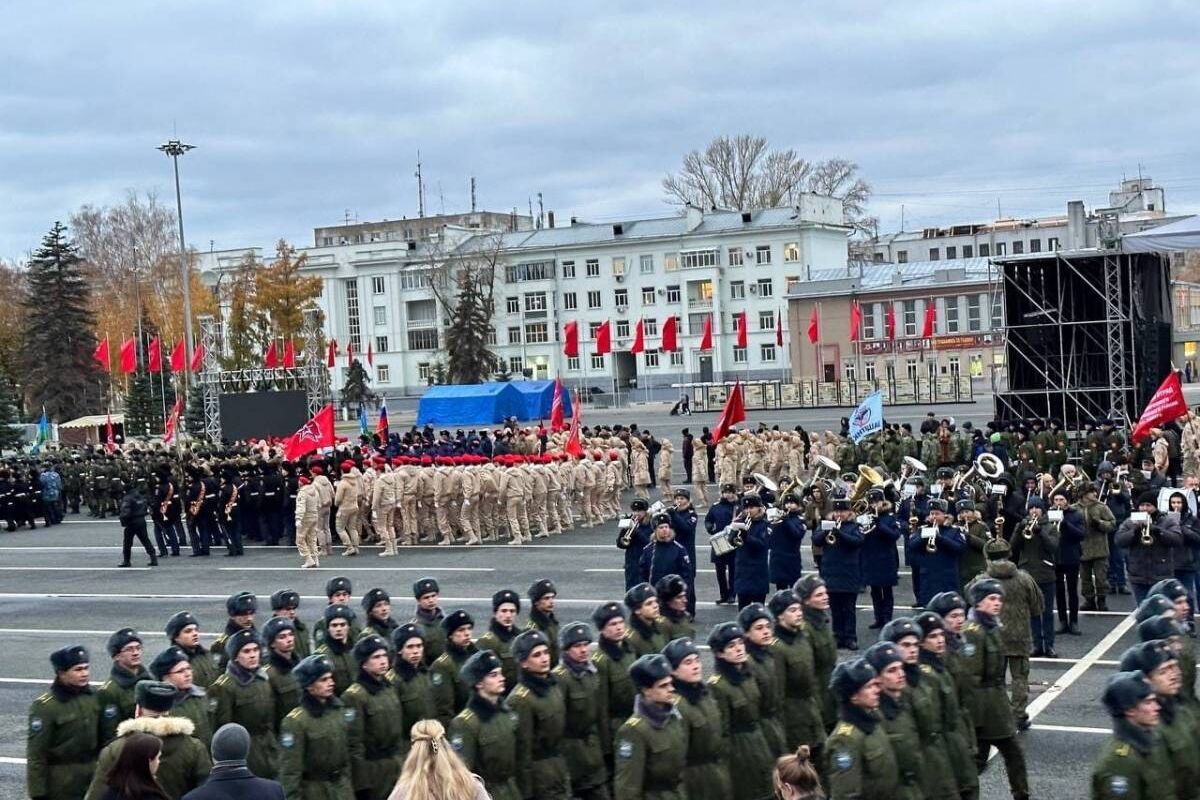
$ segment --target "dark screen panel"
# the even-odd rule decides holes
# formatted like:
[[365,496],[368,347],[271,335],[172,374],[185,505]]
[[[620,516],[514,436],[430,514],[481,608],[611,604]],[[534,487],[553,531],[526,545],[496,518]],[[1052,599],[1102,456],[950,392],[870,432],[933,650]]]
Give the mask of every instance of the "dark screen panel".
[[306,393],[302,391],[271,391],[267,392],[225,393],[220,395],[219,402],[223,438],[230,441],[271,436],[290,436],[306,422],[308,417]]

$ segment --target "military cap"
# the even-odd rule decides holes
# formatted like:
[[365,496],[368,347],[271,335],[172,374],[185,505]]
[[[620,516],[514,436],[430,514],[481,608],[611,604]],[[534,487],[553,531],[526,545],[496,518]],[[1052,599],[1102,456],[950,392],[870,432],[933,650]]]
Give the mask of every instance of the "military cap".
[[461,627],[474,625],[473,619],[469,613],[462,609],[458,609],[447,615],[443,619],[441,624],[444,632],[448,635],[452,634]]
[[426,577],[417,580],[413,585],[413,594],[415,599],[419,599],[423,596],[427,594],[440,592],[438,581],[434,578],[430,577]]
[[1001,536],[997,536],[988,540],[984,546],[984,554],[991,560],[995,560],[1003,558],[1008,555],[1011,551],[1009,543]]
[[176,689],[172,684],[149,680],[141,680],[136,683],[135,690],[135,699],[136,705],[144,709],[162,713],[169,713],[174,706],[176,695]]
[[880,641],[868,648],[864,655],[865,660],[875,669],[877,673],[881,673],[888,665],[904,660],[896,644],[890,641]]
[[493,611],[498,610],[501,605],[508,603],[515,605],[517,611],[520,612],[521,602],[520,597],[515,591],[508,589],[504,589],[495,593],[492,598],[492,605]]
[[194,615],[187,611],[180,611],[170,617],[166,625],[165,631],[169,640],[173,641],[184,629],[190,625],[194,625],[199,626],[198,620]]
[[816,590],[826,585],[823,579],[815,574],[804,576],[797,580],[793,586],[792,592],[799,598],[802,603],[808,600]]
[[[793,492],[788,492],[783,498],[784,504],[789,504],[802,505],[802,500],[800,496]],[[883,499],[882,495],[879,499]]]
[[907,617],[897,617],[885,624],[880,631],[880,642],[887,642],[898,643],[907,636],[914,636],[919,639],[923,638],[922,633],[913,620]]
[[714,653],[724,651],[729,644],[738,639],[744,639],[745,634],[743,628],[736,622],[731,621],[717,624],[711,631],[708,638],[708,644]]
[[654,586],[657,595],[661,601],[666,602],[683,594],[687,591],[687,585],[683,578],[676,574],[668,574],[657,581]]
[[550,647],[550,641],[540,629],[531,629],[522,632],[512,640],[510,647],[514,660],[519,664],[529,658],[537,647],[542,646]]
[[845,703],[868,683],[876,677],[877,673],[875,669],[863,656],[856,659],[839,663],[835,668],[830,679],[830,687],[839,701]]
[[290,631],[295,632],[295,624],[291,619],[284,617],[273,617],[264,624],[262,631],[262,638],[266,645],[270,646],[276,637],[285,631]]
[[742,498],[741,504],[743,508],[759,507],[763,507],[763,503],[761,497],[756,494],[748,494]]
[[349,606],[342,604],[331,604],[326,607],[323,613],[323,617],[326,623],[328,623],[335,619],[341,618],[349,622],[353,621],[356,617],[356,612]]
[[956,512],[970,511],[978,510],[973,499],[967,498],[956,500]]
[[852,503],[849,498],[843,496],[841,497],[834,497],[832,501],[831,507],[833,511],[847,511],[852,510]]
[[649,503],[645,500],[640,498],[632,501],[630,507],[632,511],[646,511],[649,507]]
[[1159,616],[1150,618],[1137,625],[1139,639],[1144,642],[1160,639],[1166,639],[1172,636],[1181,636],[1185,633],[1183,627],[1173,619]]
[[1165,597],[1173,603],[1178,601],[1187,597],[1187,591],[1183,584],[1176,578],[1165,578],[1154,584],[1150,589],[1147,595],[1161,595]]
[[679,498],[681,497],[690,500],[691,496],[690,491],[686,488],[680,487],[675,489],[673,493],[673,497]]
[[361,604],[364,610],[369,613],[373,609],[375,605],[381,602],[390,602],[390,596],[383,588],[373,588],[364,594],[361,600]]
[[140,635],[132,628],[128,627],[118,629],[107,639],[107,650],[110,656],[114,656],[118,653],[127,645],[133,642],[142,643]]
[[1152,694],[1152,689],[1144,674],[1138,670],[1130,672],[1119,672],[1109,678],[1106,684],[1102,699],[1104,706],[1112,717],[1121,717],[1129,710],[1133,708],[1144,699]]
[[352,593],[352,585],[349,577],[339,576],[335,576],[326,583],[325,590],[326,596],[331,597],[336,593],[344,591],[348,593]]
[[590,627],[586,622],[580,621],[574,621],[561,629],[558,636],[560,648],[565,650],[579,643],[591,643],[594,639]]
[[557,590],[553,582],[548,579],[541,579],[532,584],[528,591],[528,595],[531,602],[535,603],[547,595],[552,594],[557,594]]
[[619,603],[613,602],[609,602],[600,605],[593,611],[591,616],[593,624],[599,629],[603,628],[613,619],[617,618],[626,619],[626,615],[623,608]]
[[[885,493],[881,489],[873,488],[867,491],[865,498],[867,502],[872,503],[882,501],[886,499]],[[789,499],[797,497],[794,494],[788,494]],[[798,497],[793,501],[799,503]]]
[[330,660],[323,655],[316,654],[304,657],[293,669],[291,674],[301,689],[306,688],[324,676],[333,673],[333,666]]
[[1153,491],[1145,491],[1138,495],[1136,503],[1137,506],[1146,505],[1150,505],[1157,508],[1158,498],[1158,494]]
[[1039,496],[1036,495],[1027,499],[1027,508],[1036,508],[1044,510],[1045,508],[1045,501]]
[[657,513],[652,518],[652,525],[656,528],[662,525],[671,525],[671,519],[669,515],[665,513]]
[[631,610],[638,610],[647,600],[658,597],[655,589],[648,583],[643,582],[635,585],[626,592],[624,599],[625,605]]
[[1001,582],[991,577],[976,581],[967,588],[968,598],[972,606],[977,605],[990,595],[997,594],[1004,597],[1004,588]]
[[768,608],[772,615],[777,618],[791,606],[801,604],[800,598],[796,595],[794,591],[789,589],[786,589],[778,591],[772,595],[768,602]]
[[927,610],[916,614],[913,618],[913,624],[918,629],[919,635],[922,640],[926,638],[936,631],[945,631],[945,620],[937,613],[931,610]]
[[1166,640],[1149,640],[1130,647],[1122,654],[1119,664],[1119,671],[1140,671],[1148,676],[1155,669],[1164,664],[1177,659],[1176,655]]
[[759,603],[750,603],[741,609],[737,617],[737,623],[744,631],[749,629],[757,620],[764,619],[771,623],[772,618],[763,604]]
[[914,486],[926,486],[927,483],[924,476],[918,475],[908,479],[908,482]]
[[1139,623],[1151,618],[1163,616],[1174,619],[1176,615],[1174,604],[1165,594],[1149,594],[1136,609],[1135,620]]
[[424,634],[422,628],[418,625],[414,623],[407,623],[397,627],[392,632],[392,641],[397,651],[403,648],[408,641],[415,638],[424,642]]
[[936,476],[938,479],[953,478],[955,473],[954,469],[947,467],[941,467],[936,470]]
[[928,501],[927,508],[928,512],[939,511],[943,513],[948,512],[949,506],[948,502],[946,500],[939,498],[935,498]]
[[236,658],[238,653],[242,648],[255,644],[262,648],[262,640],[259,638],[258,633],[254,628],[242,628],[241,630],[231,634],[225,642],[225,652],[231,658]]
[[638,689],[649,689],[662,679],[670,677],[672,668],[667,658],[661,654],[652,653],[641,656],[630,666],[629,671],[630,678]]
[[729,483],[723,483],[720,488],[721,493],[734,493],[736,494],[738,490],[735,484]]
[[383,637],[376,634],[370,634],[362,637],[355,643],[352,651],[356,664],[360,666],[376,652],[380,650],[387,651],[387,644]]
[[281,589],[271,595],[270,600],[272,610],[290,609],[297,609],[300,603],[300,596],[297,591],[290,589]]
[[492,672],[502,667],[502,662],[493,650],[480,650],[468,658],[461,668],[459,674],[461,680],[469,686],[473,687],[484,679]]
[[257,610],[257,600],[255,594],[248,592],[241,592],[230,596],[226,602],[226,609],[229,616],[234,616],[255,613]]
[[80,645],[69,645],[51,653],[49,658],[54,670],[59,672],[66,671],[81,664],[89,663],[90,659],[87,649]]
[[177,646],[170,646],[158,654],[149,665],[149,671],[156,679],[160,680],[174,669],[180,663],[189,662],[188,656]]

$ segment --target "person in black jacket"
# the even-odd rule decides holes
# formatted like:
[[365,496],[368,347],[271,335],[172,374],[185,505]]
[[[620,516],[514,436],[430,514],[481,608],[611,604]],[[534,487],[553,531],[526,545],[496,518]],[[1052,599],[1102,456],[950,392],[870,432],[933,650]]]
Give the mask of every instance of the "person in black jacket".
[[132,484],[120,503],[119,510],[119,518],[123,527],[123,541],[122,548],[123,560],[118,567],[130,567],[132,541],[136,537],[146,551],[150,559],[148,566],[158,566],[157,556],[147,534],[145,518],[148,508],[144,495],[144,480],[139,480]]
[[806,530],[802,513],[802,504],[799,496],[790,492],[784,499],[786,514],[779,522],[771,526],[768,539],[769,543],[769,578],[777,590],[789,589],[801,576],[803,567],[801,549]]
[[1057,633],[1062,634],[1080,635],[1078,624],[1079,602],[1079,576],[1083,542],[1086,537],[1086,525],[1081,512],[1070,507],[1070,499],[1066,490],[1058,490],[1052,496],[1053,510],[1061,512],[1063,516],[1059,526],[1059,540],[1057,560],[1055,565],[1057,610],[1060,624]]
[[653,532],[653,528],[647,512],[649,505],[646,500],[639,498],[632,501],[630,516],[619,522],[616,544],[618,548],[624,550],[624,570],[626,591],[642,581],[640,563],[643,550],[650,542]]
[[180,545],[187,542],[180,520],[182,507],[178,487],[171,473],[169,464],[164,462],[159,465],[156,471],[155,489],[151,511],[155,529],[155,535],[159,557],[180,556]]
[[[731,523],[738,512],[736,487],[732,484],[726,484],[721,487],[720,499],[709,507],[704,522],[705,528],[710,537],[722,531]],[[733,604],[733,588],[736,575],[735,552],[729,552],[719,556],[710,550],[710,560],[715,564],[717,581],[720,595],[716,605]]]
[[1169,498],[1169,513],[1178,515],[1184,545],[1175,551],[1174,566],[1175,578],[1185,587],[1189,601],[1186,622],[1189,633],[1194,635],[1195,627],[1194,619],[1195,615],[1197,566],[1200,560],[1200,521],[1191,511],[1183,491],[1175,491]]
[[228,723],[217,730],[213,737],[211,748],[213,767],[205,783],[183,796],[182,800],[240,800],[245,797],[257,800],[286,800],[281,784],[277,782],[257,777],[247,768],[247,758],[250,747],[250,736],[244,727],[236,723]]
[[691,503],[691,491],[681,487],[675,489],[673,495],[673,504],[667,511],[675,537],[675,541],[682,546],[687,553],[692,569],[691,575],[682,575],[687,582],[688,588],[688,612],[693,616],[695,612],[695,580],[697,568],[696,541],[697,513]]
[[642,582],[654,584],[667,575],[691,576],[692,572],[692,565],[685,548],[675,540],[670,515],[657,513],[653,519],[654,531],[654,540],[642,550],[639,565]]
[[768,562],[769,558],[768,541],[769,528],[766,518],[762,499],[757,494],[747,494],[742,500],[746,528],[734,534],[741,542],[734,552],[736,573],[734,586],[739,610],[752,603],[763,603],[770,588]]
[[276,462],[272,460],[262,464],[258,520],[260,537],[268,546],[278,545],[283,531],[282,512],[286,495],[286,488]]

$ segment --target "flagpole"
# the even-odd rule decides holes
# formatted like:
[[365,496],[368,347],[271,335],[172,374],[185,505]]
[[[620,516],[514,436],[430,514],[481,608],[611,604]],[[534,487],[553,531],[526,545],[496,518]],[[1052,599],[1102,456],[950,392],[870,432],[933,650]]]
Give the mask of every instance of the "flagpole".
[[[816,379],[814,387],[815,392],[819,393],[819,385],[823,380],[823,365],[821,349],[821,340],[822,322],[821,305],[818,300],[816,304],[817,324],[817,336],[814,346],[814,358],[816,369]],[[816,405],[818,398],[814,396],[814,402]]]

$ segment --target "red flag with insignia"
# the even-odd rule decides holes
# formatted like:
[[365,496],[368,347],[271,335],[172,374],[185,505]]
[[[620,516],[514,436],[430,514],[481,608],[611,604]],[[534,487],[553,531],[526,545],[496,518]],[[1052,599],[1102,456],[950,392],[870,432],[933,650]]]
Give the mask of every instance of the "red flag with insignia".
[[334,425],[334,411],[332,405],[327,405],[300,429],[285,441],[284,450],[284,459],[290,461],[294,461],[304,455],[324,447],[331,447],[335,444]]

